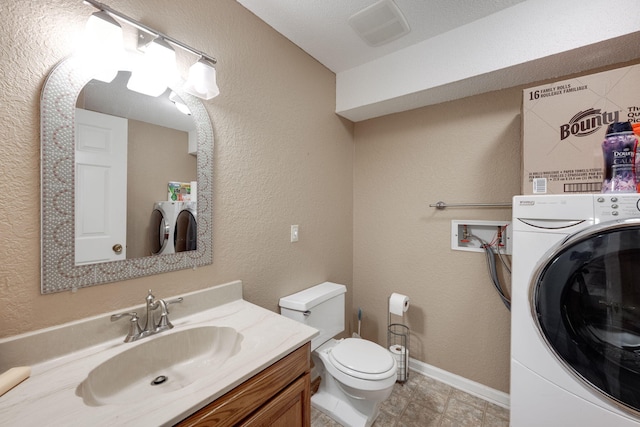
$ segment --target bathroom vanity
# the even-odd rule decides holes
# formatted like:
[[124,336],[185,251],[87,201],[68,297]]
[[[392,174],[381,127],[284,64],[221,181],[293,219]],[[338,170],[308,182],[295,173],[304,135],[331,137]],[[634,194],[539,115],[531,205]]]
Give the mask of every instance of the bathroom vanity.
[[307,343],[287,356],[181,422],[176,425],[180,427],[213,426],[266,426],[275,425],[309,427],[310,423],[310,344]]
[[[281,425],[308,425],[310,412],[309,372],[311,339],[317,334],[317,330],[242,300],[242,285],[239,281],[184,295],[182,303],[170,306],[173,329],[133,342],[122,342],[128,330],[125,323],[109,321],[110,313],[60,326],[0,340],[0,372],[15,366],[32,365],[32,376],[0,397],[0,417],[3,425],[62,425],[66,426],[111,425],[163,426],[234,425],[258,426]],[[166,374],[167,382],[156,387],[149,385]],[[143,307],[137,306],[127,310],[142,312]]]

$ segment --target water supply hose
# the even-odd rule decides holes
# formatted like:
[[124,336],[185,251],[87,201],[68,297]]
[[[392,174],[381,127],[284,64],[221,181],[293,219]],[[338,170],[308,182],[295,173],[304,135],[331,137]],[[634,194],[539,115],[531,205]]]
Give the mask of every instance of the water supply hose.
[[[504,291],[497,274],[496,263],[493,251],[491,245],[474,235],[468,236],[474,238],[480,242],[481,246],[485,253],[487,265],[491,281],[501,300],[507,309],[511,310],[511,301]],[[498,247],[497,252],[498,256],[506,269],[510,273],[510,269],[502,257],[502,256]]]

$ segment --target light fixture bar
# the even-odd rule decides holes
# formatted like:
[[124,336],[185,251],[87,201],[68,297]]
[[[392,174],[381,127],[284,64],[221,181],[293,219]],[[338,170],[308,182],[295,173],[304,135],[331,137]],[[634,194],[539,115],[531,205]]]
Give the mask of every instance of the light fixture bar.
[[164,34],[154,29],[143,24],[138,21],[123,14],[102,3],[92,0],[84,0],[85,3],[90,5],[109,14],[110,16],[118,18],[137,28],[153,35],[161,38],[170,43],[205,59],[213,64],[217,64],[217,60],[213,57],[188,45],[178,40]]

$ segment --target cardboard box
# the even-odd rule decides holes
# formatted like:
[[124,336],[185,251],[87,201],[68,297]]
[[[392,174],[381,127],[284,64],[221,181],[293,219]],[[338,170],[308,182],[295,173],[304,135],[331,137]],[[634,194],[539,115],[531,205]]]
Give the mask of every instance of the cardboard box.
[[640,122],[640,64],[526,89],[523,92],[523,113],[522,117],[523,151],[522,158],[523,164],[522,195],[540,194],[599,193],[602,187],[604,163],[601,146],[609,123],[620,121]]

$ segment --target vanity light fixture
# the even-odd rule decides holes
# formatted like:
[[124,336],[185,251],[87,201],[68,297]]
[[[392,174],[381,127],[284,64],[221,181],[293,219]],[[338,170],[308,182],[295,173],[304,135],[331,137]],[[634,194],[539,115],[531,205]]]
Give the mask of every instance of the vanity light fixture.
[[216,76],[216,71],[212,63],[202,57],[190,67],[187,80],[183,88],[184,91],[197,97],[207,100],[211,99],[219,95],[220,91],[217,85]]
[[176,76],[176,57],[174,49],[161,37],[157,37],[147,47],[144,57],[135,65],[130,79],[127,84],[128,89],[150,96],[156,97],[165,92],[169,84],[175,80]]
[[[193,95],[208,100],[218,95],[219,91],[216,81],[216,75],[214,65],[218,62],[215,58],[184,43],[151,28],[117,11],[102,3],[92,0],[84,0],[84,3],[89,4],[99,10],[98,14],[102,13],[107,15],[118,28],[118,24],[113,17],[136,28],[146,37],[150,36],[153,40],[146,50],[146,56],[150,54],[152,50],[158,50],[160,56],[151,60],[153,70],[142,71],[147,66],[138,65],[138,75],[133,83],[129,82],[128,87],[131,85],[136,88],[141,88],[142,84],[139,79],[149,79],[149,76],[160,73],[164,74],[165,70],[170,70],[171,76],[163,75],[162,79],[166,81],[176,74],[175,55],[172,46],[176,46],[199,57],[198,61],[190,68],[188,80],[184,90]],[[158,61],[169,61],[169,59],[157,59],[161,56],[165,58],[171,55],[167,50],[173,51],[172,66],[167,62],[160,66]],[[158,92],[159,83],[156,82],[154,90],[147,89],[147,92]],[[137,74],[134,69],[131,80]],[[133,90],[140,90],[129,87]]]
[[186,115],[191,115],[191,112],[188,107],[178,96],[175,92],[171,91],[169,96],[169,100],[173,103],[178,111]]
[[121,25],[106,12],[101,10],[92,14],[86,23],[84,36],[78,47],[78,54],[86,57],[85,63],[94,70],[94,78],[108,83],[112,81],[117,74],[123,50],[123,33]]

